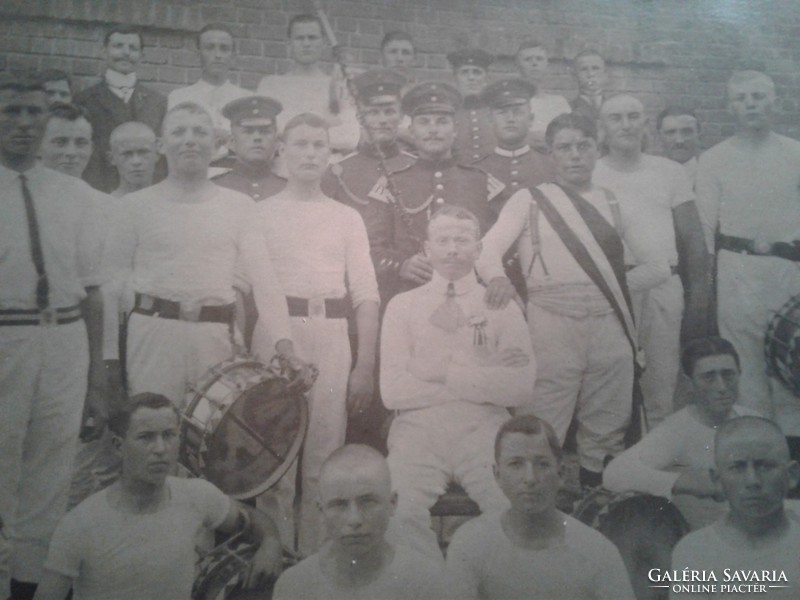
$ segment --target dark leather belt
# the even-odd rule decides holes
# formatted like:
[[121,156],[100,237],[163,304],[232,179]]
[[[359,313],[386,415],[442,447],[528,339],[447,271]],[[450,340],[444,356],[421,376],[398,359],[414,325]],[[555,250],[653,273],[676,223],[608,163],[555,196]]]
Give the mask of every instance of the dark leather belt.
[[348,318],[350,311],[350,303],[348,298],[326,298],[310,299],[286,296],[286,300],[290,317],[300,317],[315,316],[333,319],[337,319]]
[[31,309],[0,309],[0,326],[25,326],[67,324],[75,322],[82,318],[82,314],[80,304],[63,308]]
[[136,293],[135,307],[133,311],[139,314],[167,319],[195,322],[209,322],[227,324],[231,324],[234,316],[234,304],[200,306],[196,306],[156,297],[145,294]]
[[760,256],[773,256],[796,262],[800,262],[800,243],[796,242],[792,243],[786,242],[771,242],[757,243],[752,239],[730,236],[719,233],[716,239],[717,250],[725,250],[738,253]]

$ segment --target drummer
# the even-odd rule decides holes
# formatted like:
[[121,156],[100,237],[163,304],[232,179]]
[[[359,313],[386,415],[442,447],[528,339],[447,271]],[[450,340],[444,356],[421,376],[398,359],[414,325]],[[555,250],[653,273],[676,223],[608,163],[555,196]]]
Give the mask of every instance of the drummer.
[[[214,154],[213,121],[207,110],[189,101],[170,108],[163,122],[160,150],[165,156],[169,172],[165,181],[127,196],[106,248],[105,269],[117,277],[108,294],[121,296],[120,306],[132,309],[127,336],[127,375],[131,393],[153,392],[165,395],[179,408],[183,403],[186,384],[197,382],[210,367],[233,356],[232,329],[236,291],[252,291],[261,318],[256,326],[274,341],[261,358],[268,361],[274,353],[295,360],[286,301],[272,269],[270,258],[255,225],[255,203],[246,195],[219,187],[208,180],[208,166]],[[106,346],[112,353],[117,341],[111,340]],[[109,335],[116,333],[116,326],[110,327]]]
[[758,415],[754,411],[738,404],[739,395],[740,359],[733,345],[726,339],[714,337],[696,339],[687,345],[682,356],[682,369],[691,382],[693,403],[669,416],[638,443],[617,456],[605,469],[603,479],[605,487],[614,492],[639,492],[666,497],[675,503],[693,529],[711,524],[724,510],[722,490],[710,477],[709,470],[713,465],[712,449],[715,430],[724,422],[737,416]]
[[146,393],[132,397],[128,405],[112,417],[110,422],[114,445],[122,460],[121,478],[110,487],[89,497],[63,518],[54,534],[45,566],[46,571],[35,596],[35,600],[63,600],[72,586],[77,598],[190,598],[195,571],[195,536],[204,527],[226,534],[242,533],[245,539],[259,545],[246,576],[245,587],[254,587],[278,575],[281,565],[281,547],[274,523],[264,514],[242,505],[224,494],[212,484],[201,479],[176,478],[168,475],[175,468],[179,449],[179,416],[170,399],[158,394]]

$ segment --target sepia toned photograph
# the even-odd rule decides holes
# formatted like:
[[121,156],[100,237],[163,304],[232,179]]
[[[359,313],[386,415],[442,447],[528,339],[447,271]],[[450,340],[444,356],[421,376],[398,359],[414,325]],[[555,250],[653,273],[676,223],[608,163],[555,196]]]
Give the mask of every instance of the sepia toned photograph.
[[792,0],[88,0],[0,0],[0,598],[14,600],[408,600],[800,598],[800,5]]

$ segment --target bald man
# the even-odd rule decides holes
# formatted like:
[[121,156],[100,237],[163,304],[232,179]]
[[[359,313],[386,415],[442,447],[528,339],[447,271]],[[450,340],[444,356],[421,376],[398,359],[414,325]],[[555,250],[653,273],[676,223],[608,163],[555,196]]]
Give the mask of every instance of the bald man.
[[[800,523],[796,513],[784,508],[784,499],[788,490],[795,485],[800,477],[800,464],[790,459],[788,446],[782,432],[774,422],[758,417],[746,416],[730,420],[720,425],[717,431],[714,450],[715,468],[711,468],[711,476],[722,488],[729,503],[729,513],[713,524],[688,535],[677,545],[673,553],[672,568],[676,573],[685,568],[707,574],[713,572],[716,580],[716,593],[703,593],[690,596],[696,598],[740,597],[744,593],[768,593],[769,600],[796,599],[800,594]],[[742,571],[761,575],[756,581],[741,582]],[[688,594],[681,593],[670,598],[686,598]]]
[[110,137],[110,163],[116,167],[119,174],[120,185],[110,194],[118,198],[152,185],[156,163],[158,158],[156,134],[147,124],[135,121],[130,121],[120,125],[113,130]]
[[[680,342],[706,335],[709,300],[709,261],[692,189],[681,165],[671,160],[643,153],[642,149],[647,123],[644,107],[638,99],[626,94],[620,94],[606,100],[602,105],[599,122],[608,146],[608,154],[598,161],[593,178],[596,184],[611,191],[618,199],[624,236],[632,255],[625,258],[629,269],[656,255],[668,266],[663,280],[639,289],[629,280],[640,344],[644,351],[646,366],[641,381],[644,404],[652,427],[674,411],[674,395],[679,369]],[[684,312],[684,291],[678,268],[679,261],[686,266],[688,285],[687,304]]]
[[333,600],[337,599],[350,600],[379,598],[385,600],[444,598],[438,575],[427,561],[418,557],[407,548],[390,542],[385,535],[397,503],[397,493],[393,492],[388,465],[381,454],[366,445],[347,445],[333,452],[323,464],[319,477],[319,505],[327,537],[319,552],[286,571],[278,580],[273,595],[274,600]]

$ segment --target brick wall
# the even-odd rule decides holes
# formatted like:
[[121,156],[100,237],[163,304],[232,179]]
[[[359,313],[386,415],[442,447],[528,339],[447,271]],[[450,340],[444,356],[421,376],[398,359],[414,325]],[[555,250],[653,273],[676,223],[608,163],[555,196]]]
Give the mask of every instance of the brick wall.
[[[595,47],[608,57],[613,90],[633,92],[642,98],[653,117],[666,103],[680,103],[696,108],[703,123],[705,145],[709,146],[732,133],[734,127],[724,105],[724,83],[732,69],[750,68],[763,69],[774,77],[780,100],[779,130],[800,140],[800,4],[795,0],[750,1],[746,0],[324,0],[325,8],[340,42],[354,50],[357,61],[363,65],[378,64],[378,45],[384,32],[401,28],[415,37],[419,51],[417,66],[423,78],[449,77],[445,53],[464,45],[480,46],[500,55],[512,55],[521,39],[532,36],[545,42],[551,52],[551,89],[571,98],[577,89],[568,71],[569,60],[584,47]],[[284,71],[289,63],[284,42],[286,25],[292,14],[314,11],[311,0],[233,0],[225,2],[182,0],[0,0],[0,67],[62,68],[72,73],[80,87],[93,82],[102,71],[101,44],[107,22],[132,23],[144,27],[146,49],[139,76],[164,92],[197,80],[200,71],[192,33],[209,21],[224,21],[236,31],[239,50],[237,83],[253,90],[262,75]],[[512,71],[510,63],[501,63],[492,69],[499,73]]]

